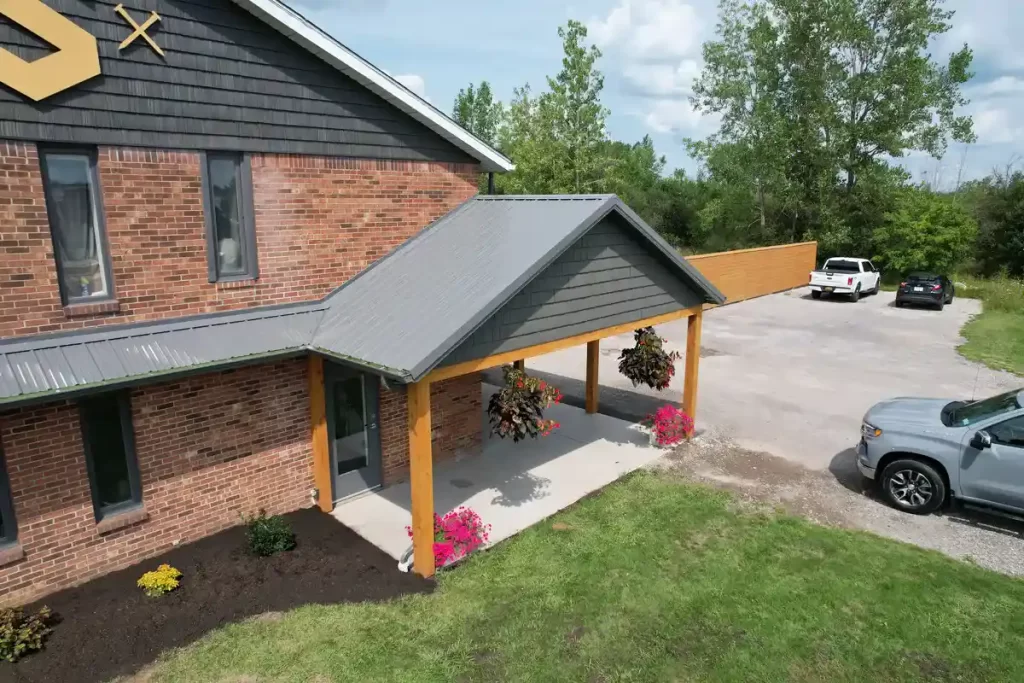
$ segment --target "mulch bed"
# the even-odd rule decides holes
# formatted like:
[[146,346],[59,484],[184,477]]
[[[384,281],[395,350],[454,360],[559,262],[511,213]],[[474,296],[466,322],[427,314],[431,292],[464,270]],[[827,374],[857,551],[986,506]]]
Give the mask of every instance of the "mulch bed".
[[[285,611],[303,605],[387,600],[407,593],[430,592],[434,582],[398,571],[396,561],[326,514],[311,508],[286,515],[297,537],[296,549],[268,558],[253,557],[247,551],[243,526],[236,527],[179,548],[126,569],[48,597],[26,608],[27,612],[47,604],[60,619],[43,650],[12,664],[0,660],[0,680],[22,683],[73,681],[77,683],[101,682],[133,673],[155,660],[162,651],[191,643],[213,629],[260,613]],[[139,576],[165,562],[183,571],[180,588],[159,598],[148,598],[136,585]]]

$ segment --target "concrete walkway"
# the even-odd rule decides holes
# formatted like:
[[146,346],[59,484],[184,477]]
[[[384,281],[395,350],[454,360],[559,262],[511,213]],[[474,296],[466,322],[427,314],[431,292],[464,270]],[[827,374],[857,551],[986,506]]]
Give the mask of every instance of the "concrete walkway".
[[[489,428],[484,427],[483,453],[479,456],[437,465],[434,470],[434,490],[435,508],[440,514],[462,505],[472,508],[492,527],[490,538],[492,544],[509,537],[572,504],[587,494],[660,457],[664,451],[648,444],[648,435],[635,424],[603,415],[587,415],[582,409],[556,404],[544,416],[560,421],[561,427],[549,436],[518,442],[491,437]],[[405,528],[411,521],[409,483],[403,483],[340,504],[332,514],[337,519],[398,560],[410,544]],[[484,405],[497,387],[482,385]]]

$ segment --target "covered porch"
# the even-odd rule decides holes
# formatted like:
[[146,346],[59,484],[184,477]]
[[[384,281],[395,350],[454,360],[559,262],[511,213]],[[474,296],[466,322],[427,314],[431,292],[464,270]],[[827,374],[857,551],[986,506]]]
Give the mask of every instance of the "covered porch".
[[[599,344],[605,338],[684,318],[689,319],[682,409],[696,419],[702,315],[705,305],[724,303],[724,297],[615,196],[568,197],[478,197],[448,215],[330,296],[330,309],[315,334],[309,372],[315,480],[319,491],[330,491],[332,474],[323,386],[324,359],[377,372],[388,389],[404,388],[409,460],[409,482],[339,505],[337,517],[395,556],[409,545],[403,529],[412,522],[415,572],[433,575],[434,513],[469,503],[493,526],[492,541],[513,534],[657,456],[642,433],[624,422],[599,414]],[[550,437],[515,444],[491,437],[482,416],[484,456],[441,468],[436,479],[432,449],[431,385],[571,347],[587,348],[586,410],[554,405],[546,416],[561,421],[563,427]],[[321,510],[333,511],[332,496],[319,496]]]
[[[658,458],[663,452],[649,445],[647,435],[634,424],[601,414],[587,414],[583,409],[558,403],[545,413],[562,424],[560,428],[547,437],[516,444],[489,434],[485,412],[481,412],[481,426],[484,431],[482,454],[437,465],[432,472],[433,505],[440,512],[463,506],[474,508],[491,527],[490,540],[492,544],[510,537],[572,504],[589,493]],[[405,528],[410,524],[413,492],[411,482],[404,482],[339,504],[332,513],[334,517],[398,560],[410,545]],[[481,388],[484,405],[498,387],[484,383]]]

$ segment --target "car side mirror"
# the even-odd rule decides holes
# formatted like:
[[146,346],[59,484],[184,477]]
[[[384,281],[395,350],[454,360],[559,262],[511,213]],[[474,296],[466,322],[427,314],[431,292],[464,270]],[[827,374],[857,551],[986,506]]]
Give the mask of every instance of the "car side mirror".
[[990,448],[992,444],[992,437],[987,431],[981,430],[974,434],[970,442],[971,447],[980,450]]

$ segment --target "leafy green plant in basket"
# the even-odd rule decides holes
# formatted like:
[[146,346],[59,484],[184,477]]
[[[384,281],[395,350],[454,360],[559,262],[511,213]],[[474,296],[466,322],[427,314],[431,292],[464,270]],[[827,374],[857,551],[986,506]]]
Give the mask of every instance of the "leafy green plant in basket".
[[619,371],[632,382],[634,387],[643,384],[660,391],[668,387],[671,380],[675,373],[674,363],[682,357],[678,351],[667,352],[663,345],[667,340],[658,336],[651,326],[635,330],[635,347],[623,349],[619,359]]
[[528,376],[524,370],[517,369],[511,365],[503,366],[504,386],[490,398],[487,409],[492,432],[502,438],[511,437],[515,443],[528,437],[546,436],[561,425],[557,422],[543,417],[543,411],[552,404],[560,402],[563,396],[559,390],[543,381]]

